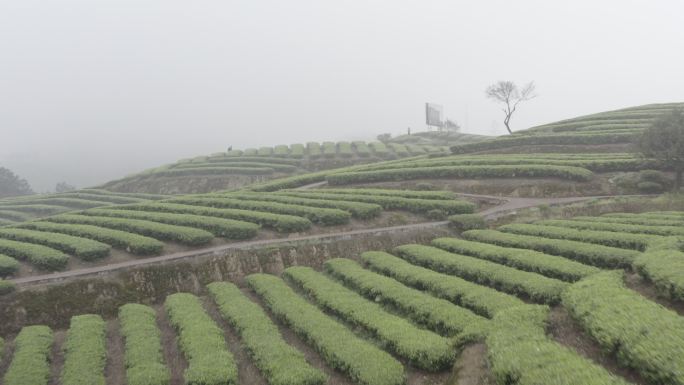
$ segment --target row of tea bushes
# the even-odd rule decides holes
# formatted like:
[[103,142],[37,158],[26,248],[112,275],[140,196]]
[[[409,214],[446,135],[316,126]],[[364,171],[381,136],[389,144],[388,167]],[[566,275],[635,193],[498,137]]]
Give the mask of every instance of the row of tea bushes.
[[581,230],[565,227],[540,224],[516,224],[518,223],[498,227],[499,231],[517,234],[534,236],[557,239],[563,239],[588,243],[593,243],[611,247],[623,248],[633,250],[644,251],[650,242],[651,242],[659,237],[639,234],[626,234],[617,232],[599,231],[589,230],[585,229]]
[[349,329],[334,320],[303,298],[298,295],[278,277],[265,274],[254,274],[247,277],[247,283],[261,298],[274,316],[287,325],[317,350],[328,365],[346,374],[356,383],[367,385],[404,385],[406,380],[402,364],[374,344],[359,337]]
[[212,297],[217,304],[221,314],[238,333],[244,343],[256,365],[271,385],[292,385],[296,384],[315,385],[321,385],[327,383],[327,376],[322,372],[309,364],[301,352],[287,344],[280,334],[277,327],[257,304],[247,298],[235,284],[225,282],[214,282],[207,287]]
[[49,358],[53,343],[53,332],[46,326],[37,325],[24,327],[15,339],[15,348],[13,357],[8,369],[4,377],[4,385],[47,385],[50,377],[50,367]]
[[157,239],[176,242],[186,245],[195,246],[203,245],[208,243],[215,237],[210,232],[195,228],[184,226],[172,225],[144,220],[119,218],[102,216],[64,214],[47,218],[48,222],[59,223],[90,225],[114,229],[138,234],[151,237]]
[[458,276],[482,285],[490,286],[507,293],[519,295],[529,298],[537,302],[553,304],[560,302],[560,295],[569,283],[524,271],[477,258],[452,253],[433,247],[421,245],[403,245],[393,249],[396,254],[410,262],[436,271]]
[[155,202],[142,205],[128,206],[123,206],[119,209],[134,210],[144,212],[158,212],[184,214],[189,214],[208,217],[217,217],[255,223],[265,227],[271,228],[280,232],[297,232],[304,231],[310,228],[313,224],[308,219],[297,216],[271,213],[267,212],[238,209],[215,208],[217,207],[160,202]]
[[636,369],[646,380],[654,383],[678,385],[684,384],[684,348],[684,319],[672,311],[652,301],[625,287],[622,280],[622,272],[604,272],[592,276],[572,285],[563,295],[563,304],[588,332],[606,351],[615,352],[620,364]]
[[483,318],[464,308],[455,306],[447,300],[436,298],[419,290],[410,288],[393,279],[365,269],[351,259],[338,258],[325,261],[325,271],[348,286],[361,293],[368,299],[386,304],[395,309],[401,310],[402,314],[410,318],[415,322],[423,325],[434,331],[446,336],[455,336],[462,333],[475,332],[487,321]]
[[58,233],[45,232],[19,228],[8,228],[4,229],[0,229],[0,238],[42,245],[73,255],[87,261],[91,261],[97,259],[105,257],[109,255],[111,247],[104,243],[86,238]]
[[379,216],[383,209],[383,207],[377,204],[366,203],[350,201],[338,201],[334,200],[310,198],[306,196],[286,196],[274,194],[258,193],[230,193],[225,196],[238,199],[263,201],[317,207],[338,209],[350,212],[353,217],[361,219],[370,219]]
[[227,348],[223,332],[215,323],[205,311],[199,298],[191,294],[185,293],[177,293],[167,297],[164,305],[169,317],[170,322],[178,333],[178,344],[188,362],[188,366],[184,374],[186,383],[191,384],[218,385],[237,385],[238,377],[237,365],[232,354]]
[[151,255],[158,254],[162,251],[164,244],[156,239],[124,231],[90,225],[59,223],[55,223],[43,221],[34,221],[21,224],[20,228],[32,229],[48,233],[62,234],[66,234],[85,239],[92,239],[112,246],[116,248],[122,249],[135,255]]
[[412,198],[407,198],[399,196],[381,195],[374,195],[370,192],[357,194],[346,193],[342,194],[336,193],[329,194],[322,190],[302,190],[298,191],[290,191],[275,193],[287,196],[296,197],[311,198],[320,200],[339,201],[349,201],[376,204],[387,210],[403,210],[418,213],[426,213],[432,210],[439,210],[443,212],[447,215],[461,213],[472,213],[476,206],[469,202],[461,200],[456,200]]
[[552,278],[573,282],[600,271],[598,268],[586,265],[561,257],[526,249],[508,248],[490,244],[454,238],[439,238],[433,240],[431,245],[450,252],[474,257],[513,267],[521,270],[533,272]]
[[607,370],[547,337],[545,329],[549,311],[548,307],[537,305],[525,305],[502,311],[495,316],[491,330],[487,337],[487,346],[493,375],[498,384],[508,384],[511,378],[519,385],[555,384],[560,385],[629,385],[626,381],[612,375]]
[[61,380],[62,385],[105,385],[106,348],[105,343],[105,323],[99,315],[81,315],[72,317],[70,326],[64,346],[64,365],[62,369]]
[[493,230],[470,230],[462,234],[466,239],[485,243],[489,243],[505,247],[536,250],[543,253],[560,256],[599,267],[629,267],[639,252],[634,250],[629,250],[581,242],[561,239],[550,239],[534,236],[506,233]]
[[337,315],[352,325],[362,328],[375,337],[385,348],[393,350],[395,354],[407,359],[415,366],[430,371],[439,371],[451,366],[455,358],[455,353],[448,339],[426,330],[417,328],[409,322],[384,310],[377,304],[368,300],[330,279],[308,267],[290,267],[282,274],[314,299],[315,303]]
[[118,210],[100,209],[84,211],[82,214],[88,215],[112,217],[131,219],[137,219],[163,223],[173,225],[193,227],[205,230],[211,232],[213,235],[230,239],[248,239],[256,236],[260,226],[253,223],[229,219],[188,214],[181,214],[154,212],[148,212],[122,209]]
[[341,185],[357,183],[365,183],[395,181],[432,178],[470,178],[474,179],[487,178],[505,178],[528,177],[532,178],[551,177],[581,181],[587,181],[593,176],[592,172],[584,168],[568,166],[555,166],[534,164],[530,165],[452,166],[419,167],[366,171],[333,173],[326,176],[328,183],[332,185]]
[[334,225],[346,224],[351,220],[351,213],[337,209],[313,207],[300,205],[248,200],[232,199],[227,197],[197,196],[186,196],[188,197],[175,198],[168,201],[171,203],[175,203],[224,208],[259,211],[304,217],[315,223],[329,226]]
[[121,327],[121,333],[124,339],[126,376],[128,385],[167,385],[170,381],[170,374],[164,362],[161,340],[161,333],[157,324],[155,311],[148,306],[137,304],[127,304],[119,308],[119,320]]
[[361,254],[361,259],[372,270],[392,278],[410,287],[427,291],[436,297],[444,299],[471,310],[476,314],[490,318],[500,311],[505,309],[523,304],[521,300],[511,295],[503,293],[491,288],[470,282],[462,278],[437,272],[427,268],[412,264],[400,258],[388,253],[372,251]]

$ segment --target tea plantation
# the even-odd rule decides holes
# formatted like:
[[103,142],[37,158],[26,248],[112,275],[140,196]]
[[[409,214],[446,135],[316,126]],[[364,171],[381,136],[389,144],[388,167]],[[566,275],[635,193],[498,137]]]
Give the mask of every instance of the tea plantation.
[[[63,384],[103,384],[112,371],[121,371],[129,385],[181,383],[194,384],[324,384],[339,374],[354,384],[405,384],[419,372],[428,380],[449,372],[464,347],[477,342],[486,345],[491,379],[498,384],[628,384],[633,382],[653,384],[684,384],[684,319],[671,305],[684,300],[684,255],[679,249],[684,213],[671,211],[572,218],[465,231],[459,238],[438,238],[427,244],[406,244],[387,251],[367,251],[354,259],[334,258],[327,261],[321,271],[302,266],[287,267],[281,275],[257,274],[247,276],[245,288],[229,282],[215,282],[206,287],[206,297],[183,293],[169,295],[161,306],[130,304],[121,307],[117,320],[105,321],[97,315],[74,315],[64,341],[55,340],[53,331],[44,326],[26,326],[18,335],[5,338],[10,350],[4,385],[48,384],[59,378]],[[370,204],[388,208],[384,195],[400,206],[410,199],[454,203],[442,192],[379,192],[331,190],[330,195],[350,196],[349,200],[327,200],[315,192],[264,194],[262,200],[252,200],[249,193],[216,195],[221,197],[180,198],[174,203],[159,202],[68,216],[61,222],[97,227],[80,218],[117,218],[113,212],[166,213],[184,208],[201,207],[200,202],[225,202],[219,210],[246,210],[241,205],[279,204],[283,197],[326,202],[346,202],[349,215],[371,215]],[[546,333],[551,312],[564,308],[593,343],[619,365],[634,374],[627,377]],[[623,281],[624,270],[637,272],[669,301],[663,305],[627,287]],[[258,370],[259,379],[244,371],[246,359]],[[126,359],[111,361],[119,342]],[[239,337],[226,339],[226,332]],[[182,370],[170,366],[180,362]]]

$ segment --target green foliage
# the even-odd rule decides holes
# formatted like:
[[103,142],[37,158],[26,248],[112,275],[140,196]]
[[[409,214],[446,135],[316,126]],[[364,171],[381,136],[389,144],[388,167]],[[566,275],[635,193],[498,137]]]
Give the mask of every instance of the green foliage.
[[47,205],[67,207],[73,209],[85,209],[110,205],[110,202],[87,199],[82,199],[66,197],[61,197],[61,193],[57,195],[50,195],[43,197],[39,196],[34,199],[21,201],[25,204],[32,205],[30,204],[39,205]]
[[300,159],[304,157],[305,153],[305,148],[303,144],[292,144],[290,147],[290,157],[297,159]]
[[227,197],[246,200],[264,201],[315,207],[330,208],[348,211],[353,217],[363,219],[370,219],[378,216],[382,211],[382,205],[348,201],[337,201],[321,199],[313,199],[309,198],[305,195],[299,196],[289,196],[261,193],[231,193],[226,195]]
[[336,156],[337,152],[336,144],[333,142],[323,142],[322,145],[322,153],[325,158],[333,158]]
[[612,157],[604,156],[597,156],[589,154],[584,156],[560,155],[554,154],[550,155],[542,154],[511,154],[493,155],[454,156],[430,158],[413,158],[394,162],[378,163],[365,166],[359,171],[372,171],[398,169],[440,167],[499,165],[516,165],[520,166],[529,165],[570,166],[584,168],[597,172],[628,171],[640,170],[648,166],[658,167],[662,164],[651,159],[645,159],[633,156],[625,156],[618,154]]
[[0,277],[5,277],[14,274],[19,268],[19,263],[16,259],[6,255],[0,253]]
[[277,157],[285,157],[289,156],[290,151],[287,145],[278,145],[274,147],[273,151],[273,155]]
[[295,283],[314,299],[321,307],[331,311],[354,326],[362,328],[372,334],[386,349],[394,351],[398,355],[407,359],[415,366],[430,371],[439,371],[451,366],[455,358],[454,350],[448,340],[427,330],[419,329],[406,320],[385,311],[377,304],[367,300],[350,290],[308,267],[297,267],[289,267],[284,271],[283,276]]
[[143,198],[124,196],[105,194],[93,194],[88,192],[76,191],[72,191],[74,192],[62,193],[54,196],[54,197],[65,198],[73,198],[83,200],[88,200],[98,202],[104,202],[114,204],[120,204],[137,203],[145,201],[148,198]]
[[46,270],[60,270],[66,267],[69,257],[60,251],[45,246],[10,240],[0,239],[0,252],[20,260],[26,260],[38,268]]
[[262,160],[255,162],[238,162],[233,159],[228,159],[226,162],[219,162],[214,160],[203,163],[180,164],[174,167],[170,170],[186,170],[193,169],[195,170],[200,169],[199,174],[204,173],[203,169],[212,168],[243,168],[266,169],[271,169],[278,172],[291,173],[297,171],[297,167],[295,165],[275,163],[266,162]]
[[390,181],[396,181],[431,178],[502,178],[525,177],[555,177],[572,180],[583,181],[591,179],[593,173],[585,168],[565,166],[531,165],[492,165],[490,166],[450,166],[405,168],[370,171],[346,172],[329,174],[326,178],[329,184],[336,185]]
[[19,228],[7,228],[5,229],[0,229],[0,238],[43,245],[74,255],[86,261],[90,261],[102,258],[108,256],[110,252],[110,246],[106,244],[93,240],[85,238],[57,233],[52,233]]
[[8,294],[13,292],[16,290],[16,286],[13,282],[0,279],[0,296]]
[[371,154],[370,149],[367,144],[366,142],[360,141],[353,141],[352,144],[355,150],[357,155],[363,158],[368,158]]
[[530,145],[593,145],[623,143],[631,143],[639,133],[637,132],[616,133],[610,132],[598,132],[592,135],[583,135],[570,133],[547,135],[515,135],[477,142],[464,144],[451,147],[452,154],[463,154],[475,152]]
[[339,155],[344,158],[350,158],[354,156],[354,153],[352,149],[351,143],[347,142],[338,142],[337,145],[337,150]]
[[78,215],[62,214],[64,215],[54,216],[47,219],[48,221],[58,223],[81,224],[93,225],[130,232],[163,240],[176,242],[187,245],[194,246],[204,245],[213,239],[213,235],[208,231],[183,226],[171,225],[155,222],[143,220],[105,217],[101,216]]
[[24,327],[15,339],[15,349],[12,361],[5,375],[4,380],[4,385],[47,385],[50,377],[50,372],[49,357],[53,342],[53,332],[46,326],[37,325]]
[[270,175],[276,171],[270,167],[234,167],[228,166],[224,167],[216,166],[211,167],[181,168],[165,169],[153,172],[154,176],[174,177],[183,176],[212,175]]
[[684,383],[684,319],[672,311],[643,297],[637,293],[624,287],[621,270],[596,274],[572,285],[563,295],[563,304],[602,347],[607,351],[616,352],[619,363],[635,369],[647,380],[654,383],[680,385]]
[[271,147],[260,147],[257,152],[257,155],[260,156],[269,156],[273,155],[273,148]]
[[390,189],[368,188],[355,188],[341,189],[327,188],[325,189],[290,190],[285,192],[305,192],[334,194],[355,195],[364,195],[383,196],[435,200],[450,200],[457,199],[457,195],[450,191],[424,191],[404,190]]
[[505,232],[546,238],[559,239],[564,239],[578,241],[585,243],[592,243],[612,247],[616,247],[641,251],[645,250],[650,241],[654,241],[654,236],[638,234],[625,234],[616,232],[585,230],[579,230],[565,227],[540,224],[516,224],[501,226],[497,230]]
[[146,255],[157,254],[162,251],[164,244],[156,239],[123,231],[89,225],[85,225],[61,223],[54,223],[42,221],[34,221],[21,224],[21,228],[33,229],[50,233],[61,233],[83,238],[96,240],[127,251],[136,255]]
[[64,385],[105,385],[104,373],[106,361],[105,332],[105,323],[99,315],[80,315],[71,318],[71,323],[64,346],[65,358],[60,381]]
[[402,144],[396,143],[388,143],[387,146],[396,154],[401,157],[405,157],[410,155],[408,150],[406,146]]
[[525,249],[507,248],[494,245],[453,238],[439,238],[432,241],[432,245],[450,252],[480,258],[526,271],[534,272],[549,277],[567,281],[576,281],[586,276],[599,272],[599,269],[560,257]]
[[171,323],[178,333],[178,343],[188,362],[188,367],[185,371],[185,383],[191,385],[232,385],[237,384],[238,377],[237,366],[233,356],[227,348],[223,332],[214,322],[205,311],[199,298],[191,294],[185,293],[177,293],[167,297],[164,305],[168,314]]
[[597,217],[579,216],[569,220],[551,220],[538,222],[539,224],[574,228],[583,230],[585,229],[601,231],[607,231],[664,236],[671,236],[684,235],[684,230],[681,226],[655,219],[636,217],[619,217],[605,216]]
[[[141,193],[128,192],[128,193],[115,192],[101,189],[82,189],[77,191],[80,193],[86,193],[91,194],[104,195],[110,197],[114,196],[125,197],[137,198],[147,200],[158,200],[163,199],[167,197],[166,195],[157,194]],[[104,198],[99,200],[105,200]]]
[[6,204],[0,205],[0,209],[4,210],[4,211],[8,210],[20,212],[30,213],[34,215],[51,215],[71,210],[68,207],[52,205],[42,204],[23,204],[14,203],[10,204]]
[[272,202],[252,201],[236,199],[231,198],[216,196],[189,196],[171,199],[167,202],[213,207],[237,209],[299,216],[304,217],[315,223],[327,226],[345,224],[349,222],[351,218],[351,214],[345,211],[335,209],[311,207],[299,205]]
[[486,221],[481,215],[477,214],[456,214],[448,217],[451,226],[453,226],[458,232],[462,232],[475,229],[482,229],[487,227]]
[[673,109],[670,113],[662,116],[653,122],[652,126],[644,131],[636,142],[637,148],[644,156],[654,158],[663,162],[665,166],[675,170],[677,174],[675,185],[676,190],[680,187],[682,176],[682,172],[684,172],[684,114],[681,109]]
[[379,156],[377,157],[385,158],[389,156],[390,155],[389,151],[387,147],[384,143],[380,142],[372,142],[368,144],[374,155]]
[[637,188],[639,192],[647,194],[662,193],[665,189],[665,187],[661,184],[653,182],[640,182],[637,184]]
[[0,167],[0,198],[7,197],[30,195],[34,193],[26,180],[21,178],[5,167]]
[[31,219],[31,216],[19,211],[7,210],[0,210],[0,218],[5,219],[6,219],[17,222],[22,222]]
[[122,209],[143,211],[158,212],[183,213],[204,216],[209,216],[240,220],[257,223],[265,227],[272,228],[280,232],[297,232],[304,231],[310,228],[312,224],[308,219],[296,216],[238,209],[228,209],[182,204],[178,204],[162,202],[155,202],[141,205],[127,206],[117,207]]
[[629,267],[639,252],[632,250],[628,250],[582,242],[559,239],[549,239],[533,236],[505,233],[493,230],[471,230],[462,234],[467,239],[501,246],[535,250],[543,253],[561,256],[583,263],[601,267]]
[[303,354],[288,344],[282,337],[277,327],[257,304],[248,299],[235,284],[224,282],[215,282],[207,286],[222,315],[239,334],[256,365],[266,378],[270,385],[321,385],[327,383],[327,377],[324,373],[308,364]]
[[681,251],[681,240],[677,237],[671,237],[669,238],[663,238],[658,241],[652,242],[644,253],[637,257],[633,264],[633,268],[641,275],[653,284],[656,288],[661,296],[674,300],[680,301],[684,300],[684,252]]
[[480,259],[452,253],[437,248],[420,245],[404,245],[395,248],[394,251],[403,258],[413,263],[444,273],[458,276],[477,283],[489,286],[508,293],[517,294],[528,297],[534,301],[542,303],[554,304],[560,301],[560,294],[569,285],[565,282],[561,281]]
[[411,264],[399,258],[384,252],[366,252],[361,255],[361,259],[373,270],[391,277],[404,284],[421,290],[425,290],[437,297],[445,299],[471,310],[477,314],[491,318],[496,313],[504,309],[524,304],[520,299],[487,287],[472,283],[458,277],[442,274],[429,269]]
[[542,384],[567,385],[627,385],[628,383],[612,375],[600,366],[587,359],[580,356],[574,351],[548,338],[545,331],[545,325],[549,310],[547,306],[525,305],[502,311],[494,317],[491,330],[487,338],[488,351],[494,377],[499,384],[536,385]]
[[418,290],[407,287],[396,280],[370,271],[363,268],[354,261],[349,259],[338,258],[329,260],[325,263],[325,271],[371,300],[388,305],[392,308],[397,309],[417,323],[425,326],[443,335],[454,336],[465,331],[476,331],[485,324],[487,320],[461,307],[455,306],[447,300],[437,298]]
[[311,159],[317,159],[321,157],[322,156],[321,147],[319,143],[315,142],[308,142],[306,146],[307,146],[307,148],[308,154]]
[[366,385],[404,385],[406,380],[402,365],[389,354],[381,350],[371,343],[360,338],[353,332],[331,318],[299,296],[280,279],[272,275],[260,274],[254,274],[247,277],[247,283],[264,301],[273,314],[287,325],[317,350],[329,366],[345,373],[357,384]]
[[81,214],[132,219],[138,219],[175,225],[192,227],[206,230],[217,236],[232,239],[248,239],[256,236],[260,226],[253,223],[222,218],[188,214],[182,214],[151,212],[128,210],[93,209],[84,212]]
[[126,374],[128,385],[168,385],[170,381],[170,374],[164,363],[161,341],[161,334],[156,322],[156,313],[152,308],[138,304],[127,304],[119,308],[119,319],[121,326],[121,332],[125,342],[125,360]]
[[469,202],[458,200],[407,198],[397,196],[377,195],[372,195],[371,193],[347,194],[331,194],[325,193],[320,190],[311,191],[307,190],[289,191],[277,194],[326,200],[351,201],[378,204],[387,210],[404,210],[419,213],[425,213],[431,210],[442,210],[449,214],[464,213],[470,213],[474,211],[475,205]]

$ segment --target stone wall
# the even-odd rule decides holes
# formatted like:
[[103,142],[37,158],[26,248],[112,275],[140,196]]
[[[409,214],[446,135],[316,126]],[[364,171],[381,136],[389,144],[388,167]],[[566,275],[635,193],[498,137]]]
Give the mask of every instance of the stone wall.
[[304,265],[319,269],[326,260],[337,257],[358,258],[361,252],[372,250],[389,250],[398,245],[409,243],[425,243],[434,238],[451,234],[447,227],[434,227],[331,237],[323,240],[290,242],[276,246],[247,249],[232,249],[217,255],[207,255],[101,273],[95,275],[55,282],[23,286],[17,292],[0,298],[0,337],[15,333],[22,327],[29,324],[44,324],[54,328],[66,328],[72,315],[94,313],[109,318],[116,316],[118,307],[129,302],[160,304],[168,294],[183,291],[202,295],[205,285],[213,281],[228,280],[244,286],[244,276],[257,272],[280,274],[284,268],[295,265]]

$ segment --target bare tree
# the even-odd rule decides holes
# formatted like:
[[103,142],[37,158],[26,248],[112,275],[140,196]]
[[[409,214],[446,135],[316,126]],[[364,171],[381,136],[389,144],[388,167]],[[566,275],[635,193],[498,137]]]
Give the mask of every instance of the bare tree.
[[532,99],[537,96],[535,93],[535,86],[534,82],[530,82],[521,89],[514,83],[510,81],[498,81],[498,82],[489,86],[486,90],[486,95],[487,97],[505,105],[502,109],[505,115],[504,123],[509,133],[512,134],[512,131],[510,127],[510,121],[513,114],[521,102]]

